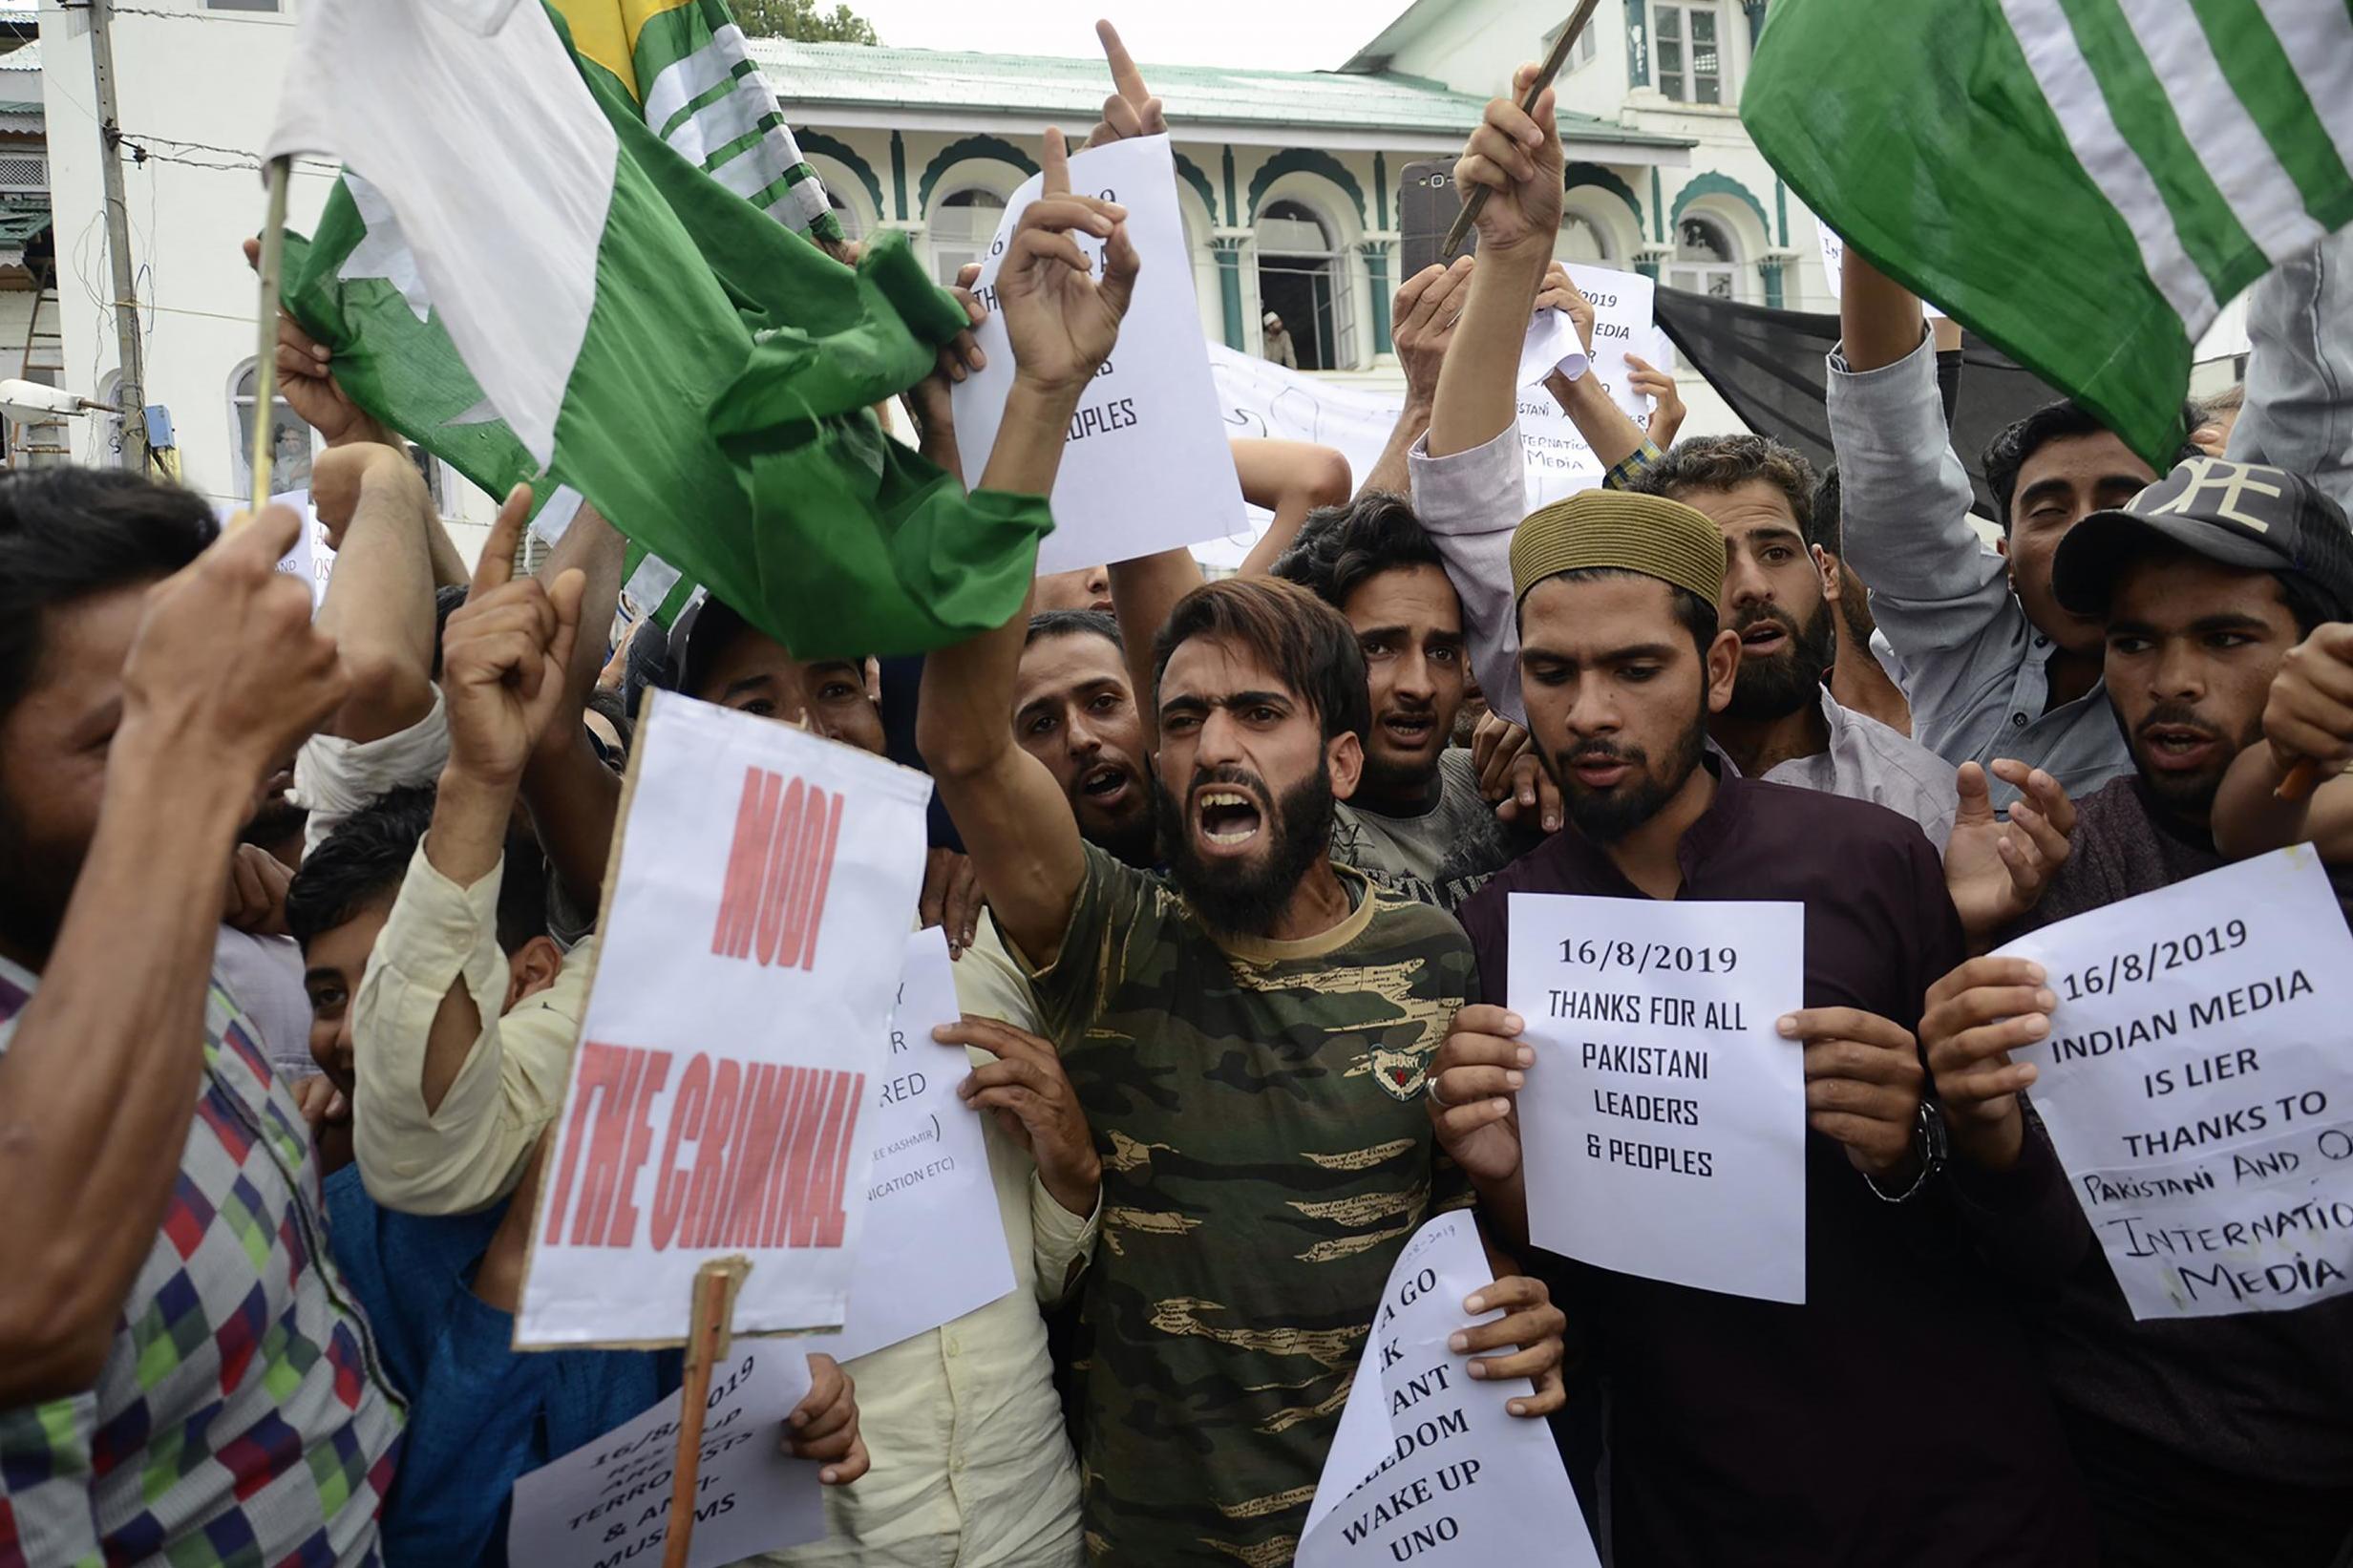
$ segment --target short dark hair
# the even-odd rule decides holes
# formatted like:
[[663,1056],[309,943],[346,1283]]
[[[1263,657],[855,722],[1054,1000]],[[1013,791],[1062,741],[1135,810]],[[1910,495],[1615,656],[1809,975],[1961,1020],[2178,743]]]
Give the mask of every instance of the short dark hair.
[[56,466],[0,475],[0,719],[11,711],[34,681],[46,645],[45,610],[99,593],[159,580],[189,565],[219,535],[219,525],[211,504],[191,491],[120,471]]
[[1155,702],[1157,707],[1157,686],[1176,646],[1198,636],[1228,639],[1250,650],[1315,710],[1326,741],[1347,732],[1365,738],[1372,722],[1367,671],[1355,632],[1338,611],[1298,584],[1275,578],[1237,578],[1208,583],[1187,594],[1175,608],[1155,644]]
[[[2110,430],[2098,416],[2070,399],[2059,399],[2038,409],[2002,430],[1984,449],[1981,459],[1987,484],[1994,494],[2000,525],[2005,537],[2011,530],[2011,512],[2023,465],[2039,450],[2052,441],[2101,434]],[[2202,421],[2202,413],[2194,402],[2185,402],[2182,411],[2184,440],[2173,460],[2203,455],[2187,443],[2187,434]]]
[[[306,950],[321,934],[350,922],[371,905],[394,899],[432,820],[435,795],[433,785],[395,789],[343,820],[320,846],[307,856],[286,891],[286,915],[288,930]],[[545,860],[534,839],[519,830],[509,831],[497,910],[497,937],[502,950],[512,954],[535,937],[548,934]]]
[[1608,580],[1644,580],[1657,582],[1668,589],[1675,617],[1692,638],[1696,651],[1704,663],[1709,647],[1719,633],[1721,624],[1717,606],[1690,590],[1649,574],[1625,567],[1597,566],[1577,568],[1557,573],[1530,584],[1530,588],[1557,580],[1577,583]]
[[1695,437],[1677,443],[1659,459],[1641,470],[1628,488],[1681,500],[1691,491],[1727,491],[1752,480],[1765,480],[1783,492],[1802,537],[1812,542],[1815,475],[1802,453],[1760,434],[1742,434]]
[[1357,588],[1383,572],[1427,565],[1444,570],[1444,560],[1406,499],[1385,493],[1372,493],[1339,510],[1342,518],[1334,535],[1334,552],[1321,584],[1307,584],[1328,604],[1341,608]]
[[1273,576],[1297,584],[1321,596],[1339,550],[1342,531],[1352,514],[1352,505],[1321,507],[1310,511],[1290,543],[1270,567]]
[[1806,541],[1834,557],[1842,556],[1842,493],[1838,467],[1834,463],[1824,471],[1814,492],[1812,506],[1812,522]]
[[1109,612],[1092,609],[1059,609],[1039,612],[1030,617],[1025,638],[1025,647],[1046,639],[1075,635],[1092,635],[1101,637],[1124,654],[1124,641],[1116,618]]

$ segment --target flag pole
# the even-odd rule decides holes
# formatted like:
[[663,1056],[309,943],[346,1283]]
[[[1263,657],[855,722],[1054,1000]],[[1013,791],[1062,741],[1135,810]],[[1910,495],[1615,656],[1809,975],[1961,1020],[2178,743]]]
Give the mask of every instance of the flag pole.
[[750,1268],[749,1260],[739,1255],[703,1262],[691,1282],[692,1303],[685,1359],[679,1427],[673,1461],[673,1485],[665,1546],[664,1568],[687,1568],[693,1529],[701,1447],[714,1366],[728,1352],[734,1297]]
[[259,277],[259,347],[256,360],[255,420],[250,459],[252,485],[249,515],[258,515],[269,498],[274,439],[275,371],[279,337],[280,293],[291,157],[283,156],[269,159],[265,169],[267,191],[266,218],[261,237],[257,270]]

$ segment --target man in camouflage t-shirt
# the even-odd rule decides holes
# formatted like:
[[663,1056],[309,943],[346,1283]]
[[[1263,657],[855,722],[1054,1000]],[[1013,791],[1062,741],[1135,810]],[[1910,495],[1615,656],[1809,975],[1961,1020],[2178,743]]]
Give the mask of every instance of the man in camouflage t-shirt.
[[[1290,583],[1248,578],[1210,584],[1181,601],[1157,644],[1155,796],[1166,877],[1132,868],[1083,843],[1060,790],[1007,727],[1022,623],[927,660],[921,723],[922,749],[1011,946],[1033,975],[1041,1016],[1087,1111],[1103,1166],[1103,1241],[1085,1282],[1084,1516],[1091,1557],[1119,1564],[1290,1562],[1386,1278],[1405,1240],[1431,1211],[1467,1201],[1463,1181],[1438,1159],[1421,1095],[1426,1070],[1472,980],[1467,940],[1444,912],[1375,889],[1328,856],[1334,802],[1356,785],[1369,712],[1357,637],[1340,614]],[[1558,1406],[1559,1316],[1537,1282],[1512,1276],[1485,1292],[1511,1315],[1470,1333],[1485,1376],[1539,1380],[1516,1412],[1536,1417]],[[977,1070],[975,1101],[1021,1091],[1017,1070],[1005,1063]]]

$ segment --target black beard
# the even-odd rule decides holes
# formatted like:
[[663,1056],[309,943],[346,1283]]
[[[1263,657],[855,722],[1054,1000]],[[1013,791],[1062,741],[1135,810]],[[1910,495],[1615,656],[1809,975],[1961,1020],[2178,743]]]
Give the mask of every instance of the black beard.
[[1402,769],[1377,759],[1367,747],[1355,800],[1377,811],[1376,802],[1409,805],[1430,798],[1440,772],[1439,755],[1433,754],[1430,764]]
[[1762,605],[1740,617],[1733,629],[1742,632],[1767,620],[1780,625],[1790,638],[1790,651],[1772,661],[1751,663],[1744,653],[1726,716],[1736,720],[1766,721],[1783,718],[1820,699],[1820,684],[1834,656],[1834,625],[1826,601],[1802,628],[1790,615]]
[[1586,791],[1575,782],[1569,768],[1579,756],[1603,755],[1642,767],[1648,763],[1646,752],[1601,741],[1588,742],[1543,760],[1564,800],[1571,823],[1587,838],[1601,845],[1613,844],[1652,818],[1683,788],[1701,762],[1706,737],[1705,696],[1701,710],[1662,768],[1643,767],[1643,783],[1631,790],[1622,785],[1603,795]]
[[1860,656],[1876,658],[1871,653],[1870,643],[1876,628],[1876,619],[1870,607],[1868,590],[1857,579],[1849,574],[1843,581],[1838,608],[1840,621],[1846,635]]
[[[1156,853],[1157,827],[1155,811],[1148,810],[1129,820],[1084,835],[1089,841],[1130,867],[1148,871],[1159,864]],[[1156,780],[1148,787],[1157,794]]]
[[1152,787],[1162,858],[1176,888],[1208,928],[1228,935],[1263,936],[1273,928],[1307,871],[1328,849],[1335,810],[1327,759],[1320,759],[1316,775],[1271,802],[1263,782],[1242,769],[1228,767],[1195,775],[1195,785],[1216,781],[1247,790],[1260,799],[1264,832],[1273,836],[1265,853],[1253,863],[1209,863],[1197,851],[1188,829],[1184,805],[1163,789],[1155,772]]

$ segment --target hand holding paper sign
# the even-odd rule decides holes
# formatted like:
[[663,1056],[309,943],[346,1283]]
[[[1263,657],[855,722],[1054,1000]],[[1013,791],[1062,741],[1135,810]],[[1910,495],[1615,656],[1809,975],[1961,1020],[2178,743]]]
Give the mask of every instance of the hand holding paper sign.
[[831,1355],[811,1354],[808,1359],[812,1389],[787,1419],[781,1448],[794,1458],[825,1464],[818,1476],[821,1485],[846,1486],[862,1476],[870,1467],[870,1459],[860,1432],[854,1381]]
[[[1066,144],[1059,130],[1049,130],[1044,140],[1043,195],[1022,214],[995,282],[996,296],[1015,356],[1017,385],[1068,400],[1082,391],[1114,349],[1141,264],[1123,225],[1127,209],[1114,201],[1071,192]],[[1096,282],[1091,258],[1072,234],[1085,233],[1103,243],[1103,278]]]
[[1535,1064],[1536,1052],[1519,1039],[1525,1024],[1515,1012],[1490,1005],[1472,1005],[1460,1009],[1427,1081],[1426,1092],[1435,1132],[1446,1152],[1489,1196],[1489,1189],[1516,1189],[1520,1176],[1521,1152],[1514,1098],[1526,1082],[1525,1071]]
[[2038,1070],[2032,1063],[2012,1063],[2009,1053],[2046,1038],[2057,1001],[2042,966],[2024,959],[1989,956],[1970,960],[1931,985],[1919,1032],[1955,1150],[1982,1169],[1998,1172],[2011,1169],[2023,1149],[2024,1118],[2018,1094],[2034,1084]]
[[[1565,1314],[1550,1302],[1548,1285],[1532,1276],[1506,1275],[1464,1299],[1462,1310],[1474,1316],[1500,1309],[1506,1316],[1468,1325],[1450,1336],[1449,1348],[1457,1355],[1473,1357],[1465,1364],[1468,1375],[1474,1380],[1496,1382],[1524,1378],[1534,1383],[1534,1395],[1509,1399],[1505,1408],[1513,1417],[1535,1418],[1551,1414],[1565,1404],[1565,1387],[1560,1367],[1564,1359]],[[1510,1346],[1515,1353],[1489,1357],[1482,1353]]]
[[1093,1212],[1100,1190],[1101,1164],[1082,1108],[1050,1043],[1003,1022],[966,1015],[961,1023],[935,1028],[931,1034],[936,1043],[975,1048],[998,1058],[974,1069],[957,1092],[975,1112],[991,1112],[1008,1136],[1031,1155],[1047,1191],[1066,1210],[1082,1218]]
[[1785,1039],[1804,1042],[1804,1066],[1809,1124],[1816,1132],[1845,1146],[1851,1164],[1875,1179],[1910,1175],[1918,1168],[1912,1141],[1924,1079],[1913,1032],[1883,1017],[1849,1007],[1803,1008],[1781,1017],[1776,1028]]

